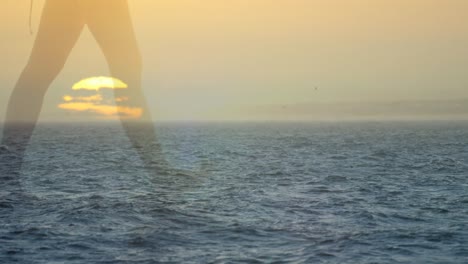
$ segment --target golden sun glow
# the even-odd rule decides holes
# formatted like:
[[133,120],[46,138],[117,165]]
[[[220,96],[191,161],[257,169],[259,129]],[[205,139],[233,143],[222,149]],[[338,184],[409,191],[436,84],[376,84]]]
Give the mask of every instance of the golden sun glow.
[[124,82],[116,78],[100,76],[98,77],[93,77],[84,79],[74,84],[72,90],[77,92],[81,90],[88,91],[95,91],[96,94],[85,96],[78,96],[66,95],[62,98],[64,102],[58,105],[58,108],[65,110],[76,112],[85,112],[97,114],[98,116],[107,118],[108,119],[120,118],[129,119],[137,119],[141,117],[143,113],[143,109],[139,107],[124,106],[123,103],[129,101],[131,98],[122,96],[114,98],[116,105],[111,104],[111,98],[105,98],[105,94],[101,93],[101,89],[126,89],[129,87]]
[[119,116],[125,118],[137,118],[141,117],[142,113],[142,109],[140,108],[128,107],[108,105],[97,105],[93,103],[81,102],[72,102],[70,103],[64,103],[59,105],[59,108],[66,110],[69,110],[81,112],[87,111],[96,113],[103,116],[111,118]]
[[[97,95],[88,96],[72,97],[74,96],[67,95],[63,97],[63,100],[67,102],[76,101],[94,102],[100,102],[104,99],[103,98],[101,94],[95,94]],[[118,102],[117,99],[116,101]]]

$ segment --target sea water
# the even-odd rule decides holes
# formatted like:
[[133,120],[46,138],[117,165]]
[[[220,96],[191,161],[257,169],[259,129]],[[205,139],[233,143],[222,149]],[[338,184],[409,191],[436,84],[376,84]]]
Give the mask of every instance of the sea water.
[[[168,176],[143,164],[120,126],[115,124],[43,124],[38,126],[26,153],[21,171],[15,178],[19,184],[4,186],[0,196],[0,263],[7,263],[266,263],[468,263],[468,122],[340,122],[306,123],[177,123],[157,124],[156,129],[162,152],[173,170],[183,170],[190,173]],[[2,181],[12,180],[7,158],[2,157],[0,172]]]

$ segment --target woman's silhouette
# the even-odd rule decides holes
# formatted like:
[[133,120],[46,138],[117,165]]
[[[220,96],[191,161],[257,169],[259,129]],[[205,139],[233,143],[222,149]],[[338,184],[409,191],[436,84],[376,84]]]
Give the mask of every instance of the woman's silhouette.
[[35,126],[43,104],[43,98],[50,85],[62,69],[71,51],[78,39],[84,27],[88,27],[99,45],[107,61],[112,76],[123,81],[128,85],[128,89],[115,90],[115,96],[129,98],[130,100],[116,103],[120,106],[140,107],[143,111],[143,116],[137,120],[129,120],[122,117],[121,121],[130,140],[147,166],[157,158],[162,162],[160,150],[156,140],[150,116],[141,87],[141,81],[142,61],[133,28],[126,0],[46,0],[37,35],[29,60],[18,81],[11,96],[8,107],[2,143],[22,157]]

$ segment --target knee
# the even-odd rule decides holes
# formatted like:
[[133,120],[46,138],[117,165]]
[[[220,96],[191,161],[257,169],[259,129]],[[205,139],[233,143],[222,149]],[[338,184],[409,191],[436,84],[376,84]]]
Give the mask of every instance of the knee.
[[140,72],[141,72],[143,68],[143,61],[141,55],[142,54],[138,54],[135,59],[135,66],[139,73]]
[[126,52],[126,54],[115,54],[112,56],[106,56],[110,68],[112,72],[127,73],[141,73],[143,68],[143,61],[140,53],[136,51],[134,52]]
[[141,73],[143,66],[143,64],[142,59],[140,54],[136,54],[132,56],[127,58],[126,59],[124,62],[127,66],[135,72],[137,73]]
[[58,56],[51,56],[47,57],[31,57],[28,62],[25,68],[24,72],[38,82],[47,84],[52,82],[61,71],[65,65],[66,59]]

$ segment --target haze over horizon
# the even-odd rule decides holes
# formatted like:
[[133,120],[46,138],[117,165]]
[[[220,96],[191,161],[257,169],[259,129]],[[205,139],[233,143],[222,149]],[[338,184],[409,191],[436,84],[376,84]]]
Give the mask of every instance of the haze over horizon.
[[[468,18],[465,13],[468,7],[468,2],[463,0],[409,0],[366,0],[254,0],[224,1],[166,0],[162,1],[136,0],[130,2],[134,25],[144,61],[143,86],[155,120],[303,120],[379,118],[468,118],[468,81],[466,72],[468,68]],[[0,11],[0,31],[3,36],[0,48],[3,63],[0,69],[0,121],[3,121],[8,98],[28,58],[35,36],[29,36],[28,23],[29,1],[3,1]],[[67,120],[86,120],[87,117],[65,111],[57,107],[74,83],[86,77],[108,75],[106,62],[90,33],[85,30],[62,72],[49,89],[40,120],[62,121]],[[44,1],[35,1],[33,16],[33,30],[37,31],[40,12]]]

